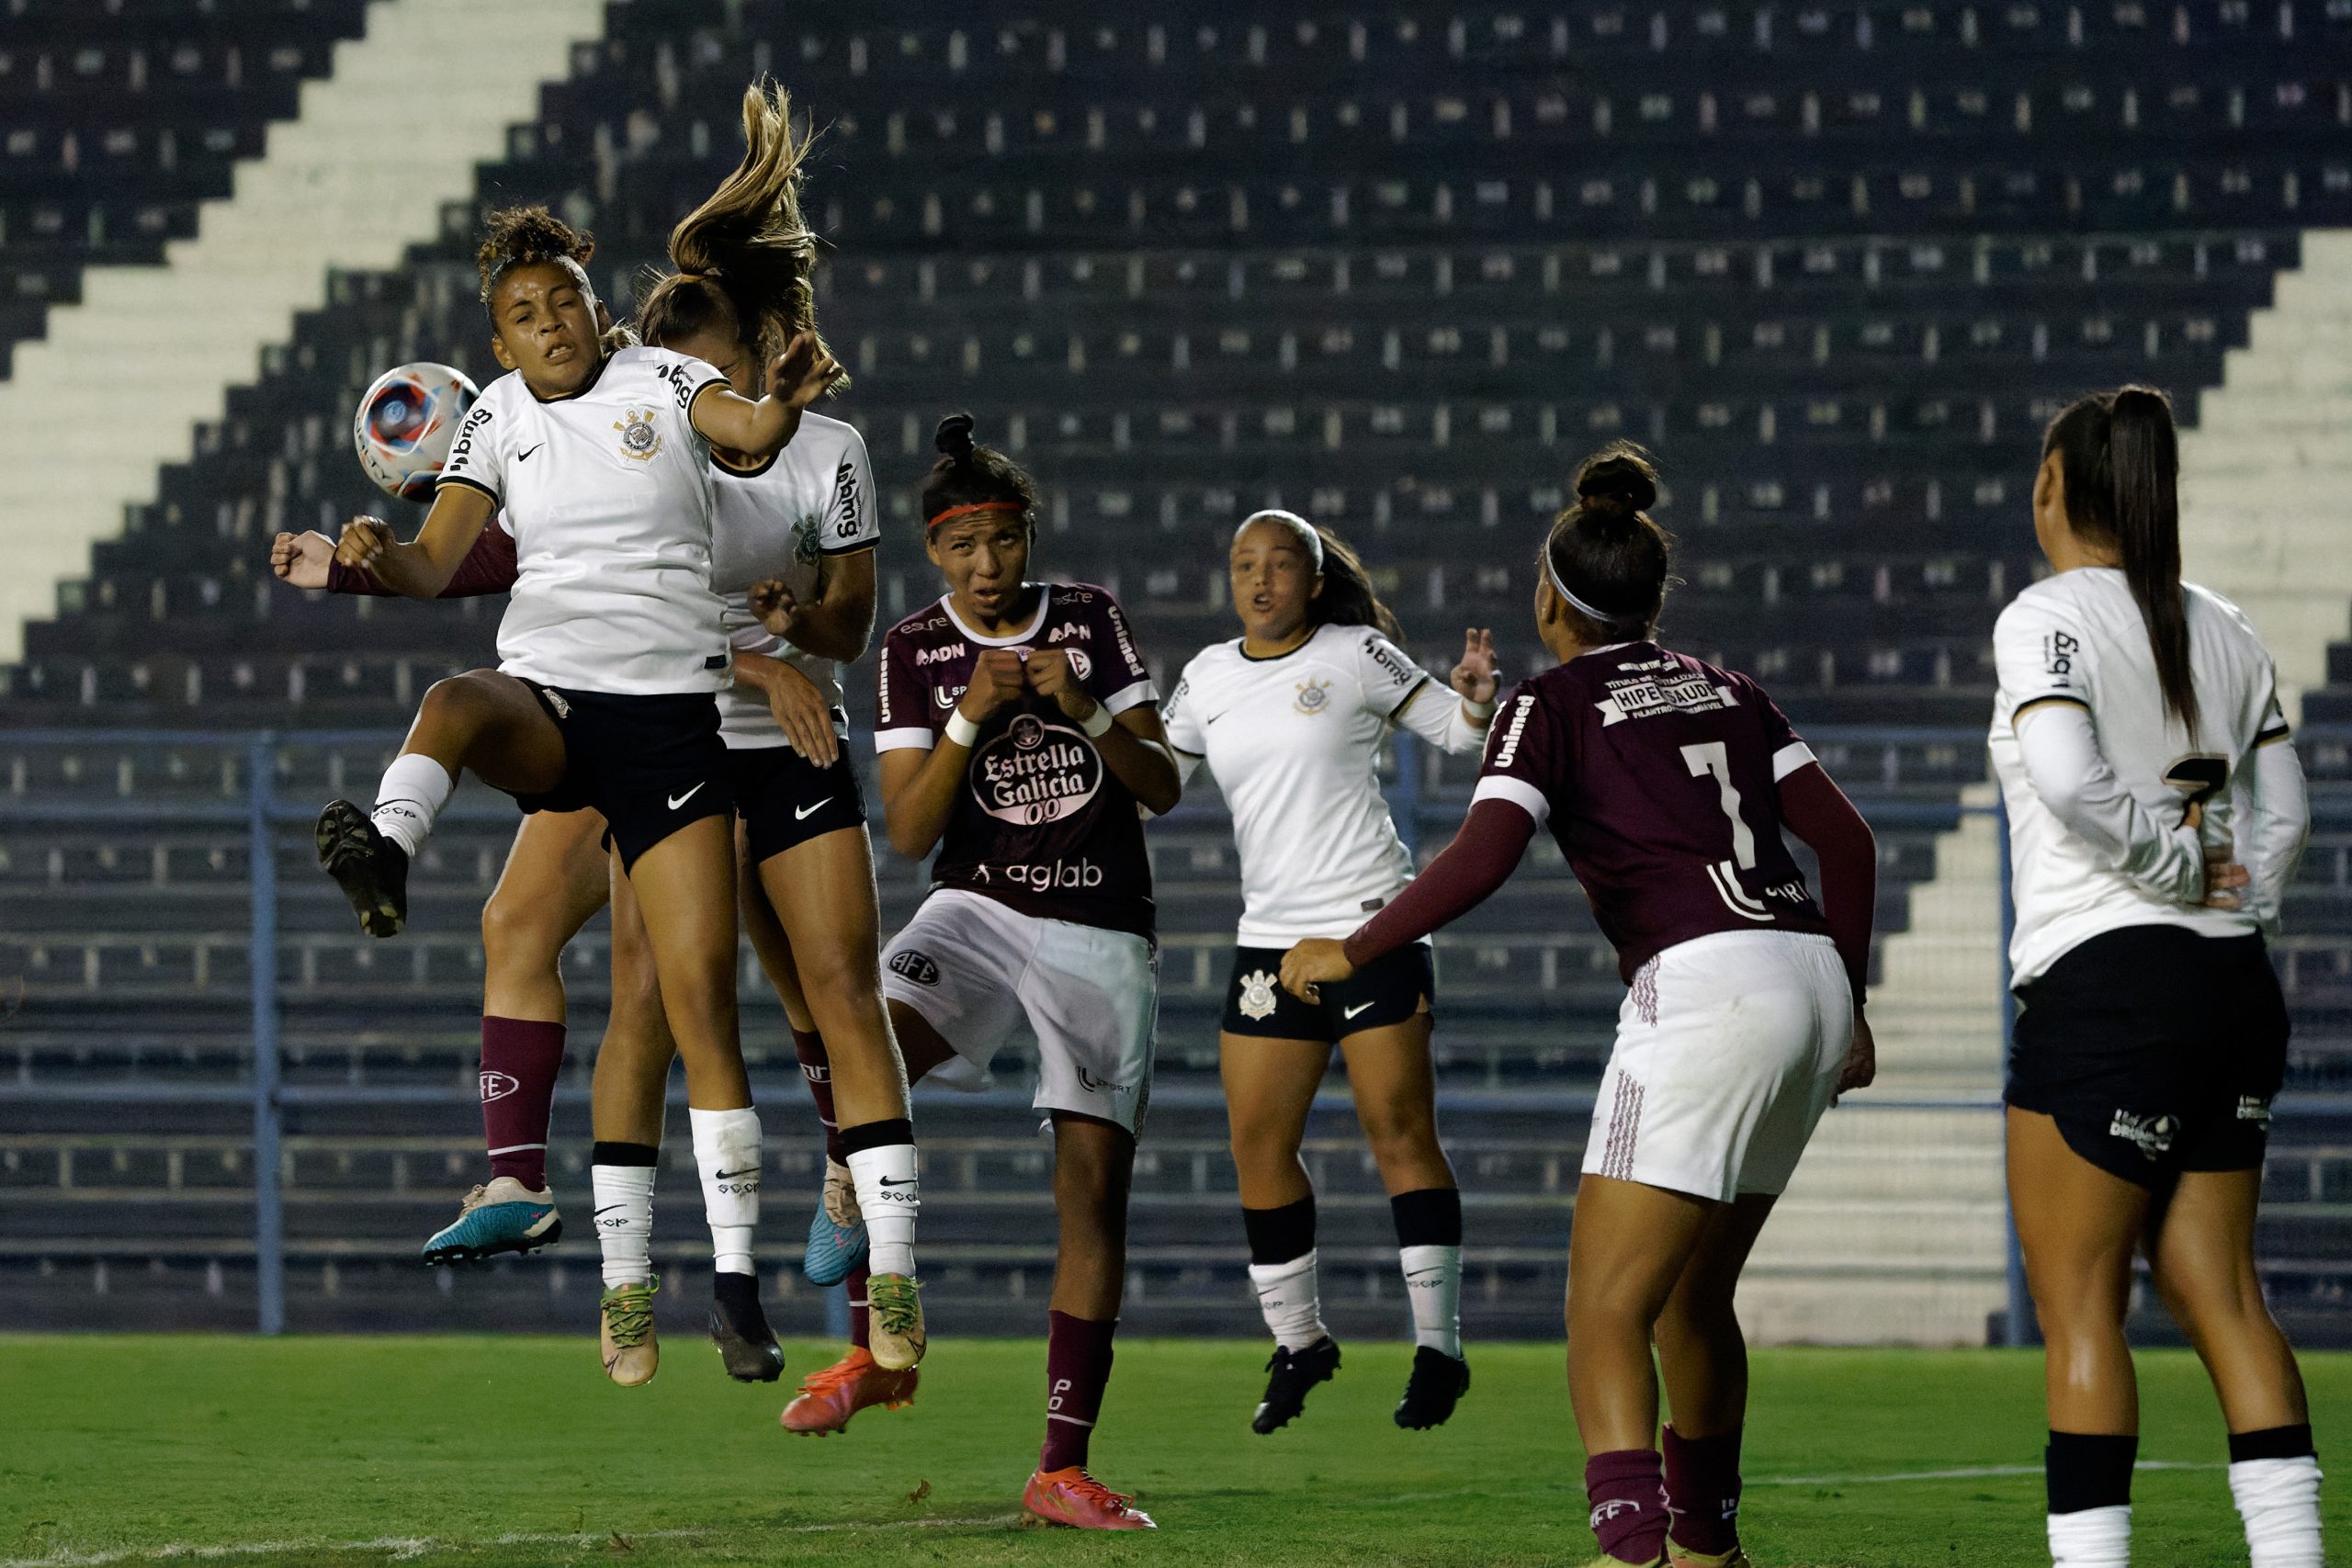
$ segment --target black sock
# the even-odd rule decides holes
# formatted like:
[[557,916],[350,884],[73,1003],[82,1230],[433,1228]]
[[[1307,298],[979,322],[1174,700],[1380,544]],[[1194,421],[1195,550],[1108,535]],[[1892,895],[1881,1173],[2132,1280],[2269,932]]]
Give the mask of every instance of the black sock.
[[755,1275],[722,1270],[714,1272],[713,1297],[715,1302],[727,1306],[756,1305],[759,1298],[758,1280]]
[[914,1144],[910,1119],[901,1117],[880,1120],[842,1128],[839,1134],[843,1162],[853,1154],[874,1148]]
[[1462,1209],[1459,1190],[1448,1187],[1419,1190],[1396,1195],[1389,1200],[1399,1247],[1429,1246],[1457,1247],[1462,1244]]
[[620,1167],[653,1168],[659,1165],[659,1148],[653,1145],[616,1141],[598,1141],[594,1143],[592,1150],[592,1165]]
[[2312,1426],[2306,1423],[2229,1435],[2229,1457],[2232,1464],[2252,1461],[2316,1457]]
[[2124,1436],[2067,1433],[2050,1430],[2044,1456],[2049,1512],[2055,1515],[2130,1504],[2133,1468],[2139,1441],[2137,1435]]
[[1311,1194],[1296,1202],[1272,1209],[1245,1209],[1241,1210],[1253,1265],[1267,1266],[1287,1262],[1304,1256],[1315,1247],[1316,1224],[1315,1200]]

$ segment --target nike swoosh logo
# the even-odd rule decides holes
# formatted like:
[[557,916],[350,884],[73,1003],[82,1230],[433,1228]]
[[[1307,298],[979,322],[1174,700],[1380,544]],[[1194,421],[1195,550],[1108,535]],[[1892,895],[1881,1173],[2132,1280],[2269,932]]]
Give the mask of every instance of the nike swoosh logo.
[[536,445],[531,448],[519,454],[517,458],[518,462],[526,460],[544,446],[544,442]]
[[624,1204],[616,1204],[595,1209],[593,1213],[596,1216],[628,1207]]
[[918,1179],[895,1179],[882,1177],[879,1180],[881,1187],[900,1187],[913,1185],[917,1183]]
[[667,800],[668,809],[675,810],[680,808],[705,786],[702,783],[697,784],[684,794]]
[[752,1167],[731,1172],[722,1170],[715,1173],[714,1179],[723,1180],[736,1179],[757,1173],[760,1168]]
[[831,804],[831,796],[808,807],[796,808],[795,813],[796,821],[804,820],[815,812]]
[[1351,1020],[1375,1004],[1371,1000],[1354,1007],[1343,1010],[1342,1013],[1343,1019]]

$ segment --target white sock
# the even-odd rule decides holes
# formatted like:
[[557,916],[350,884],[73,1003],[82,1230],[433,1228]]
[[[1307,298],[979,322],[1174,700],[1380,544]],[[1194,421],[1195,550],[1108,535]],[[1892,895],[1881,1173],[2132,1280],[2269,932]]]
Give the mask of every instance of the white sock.
[[650,1261],[651,1202],[657,1172],[654,1167],[594,1165],[592,1169],[595,1224],[603,1260],[603,1280],[607,1287],[647,1281],[654,1274]]
[[413,857],[432,830],[437,812],[452,795],[457,782],[441,763],[427,756],[413,753],[398,756],[383,773],[371,818],[378,830]]
[[920,1189],[915,1145],[909,1143],[879,1145],[853,1152],[846,1157],[868,1236],[868,1268],[874,1274],[916,1275],[913,1244],[920,1206]]
[[759,1216],[762,1156],[760,1122],[754,1108],[713,1111],[688,1108],[694,1148],[713,1241],[714,1267],[719,1272],[756,1274],[752,1256],[753,1237]]
[[2053,1568],[2128,1568],[2130,1558],[2131,1506],[2128,1503],[2048,1516],[2048,1538]]
[[2245,1527],[2253,1568],[2324,1568],[2318,1499],[2322,1473],[2312,1455],[2292,1458],[2241,1461],[2228,1466],[2229,1483]]
[[1457,1360],[1463,1358],[1459,1316],[1462,1248],[1458,1246],[1412,1246],[1399,1249],[1400,1261],[1414,1323],[1416,1345],[1432,1348]]
[[1320,1316],[1316,1249],[1311,1249],[1297,1258],[1272,1265],[1251,1264],[1248,1269],[1268,1327],[1280,1347],[1298,1351],[1329,1336]]

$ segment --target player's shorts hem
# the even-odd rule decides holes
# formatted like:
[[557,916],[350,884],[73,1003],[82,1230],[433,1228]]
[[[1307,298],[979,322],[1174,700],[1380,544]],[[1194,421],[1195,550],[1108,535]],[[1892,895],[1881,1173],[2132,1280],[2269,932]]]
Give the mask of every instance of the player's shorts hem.
[[1234,948],[1220,1031],[1237,1037],[1299,1041],[1334,1044],[1351,1036],[1434,1015],[1436,990],[1432,951],[1427,942],[1413,942],[1373,961],[1347,981],[1319,987],[1320,1002],[1308,1004],[1282,988],[1278,981],[1283,949],[1238,944]]
[[861,783],[846,750],[830,767],[819,768],[790,747],[736,748],[729,751],[737,813],[745,823],[751,863],[755,866],[827,834],[866,826]]
[[606,820],[606,841],[620,853],[624,873],[633,870],[638,859],[678,831],[708,817],[731,816],[735,808],[732,776],[719,735],[717,707],[702,694],[622,694],[557,688],[526,676],[518,676],[561,734],[565,748],[564,773],[549,791],[512,795],[525,814],[595,808]]

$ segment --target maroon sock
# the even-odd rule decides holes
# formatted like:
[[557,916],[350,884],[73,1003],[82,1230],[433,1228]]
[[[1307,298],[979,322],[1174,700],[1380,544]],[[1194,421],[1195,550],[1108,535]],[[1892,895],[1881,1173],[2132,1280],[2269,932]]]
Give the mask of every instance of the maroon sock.
[[534,1191],[546,1188],[546,1150],[554,1089],[564,1055],[565,1024],[483,1016],[479,1083],[485,1136],[493,1178],[511,1176]]
[[1616,1450],[1589,1456],[1586,1468],[1586,1485],[1591,1507],[1590,1525],[1605,1555],[1628,1563],[1653,1564],[1664,1551],[1668,1524],[1661,1457],[1657,1450]]
[[1739,1467],[1742,1428],[1736,1427],[1726,1433],[1695,1439],[1683,1438],[1669,1425],[1665,1430],[1663,1445],[1664,1476],[1671,1517],[1670,1535],[1675,1543],[1695,1552],[1716,1555],[1728,1552],[1737,1545],[1737,1517],[1741,1488]]
[[847,1276],[844,1283],[850,1312],[851,1343],[854,1348],[870,1348],[870,1314],[867,1291],[871,1271],[865,1262],[860,1262]]
[[827,1157],[835,1164],[846,1164],[836,1117],[829,1056],[820,1033],[792,1027],[791,1032],[799,1065],[825,1134]]
[[1047,1472],[1087,1464],[1090,1442],[1113,1363],[1116,1322],[1088,1320],[1049,1310],[1047,1432],[1040,1454],[1039,1470]]

